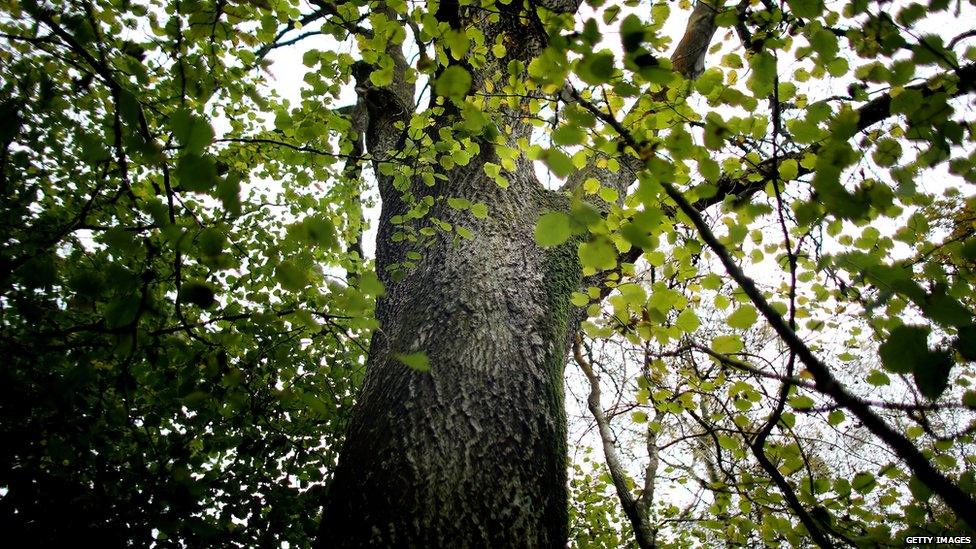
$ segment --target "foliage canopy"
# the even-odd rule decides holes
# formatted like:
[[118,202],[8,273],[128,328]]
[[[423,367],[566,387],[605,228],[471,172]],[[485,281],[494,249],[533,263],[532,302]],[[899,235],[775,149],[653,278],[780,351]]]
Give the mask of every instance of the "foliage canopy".
[[[572,206],[542,214],[534,227],[539,248],[573,247],[588,282],[571,296],[584,313],[567,384],[593,416],[576,418],[577,432],[597,423],[572,467],[572,537],[578,547],[632,544],[637,522],[649,523],[658,544],[757,543],[891,545],[914,533],[970,532],[975,528],[976,336],[976,126],[972,119],[976,53],[973,2],[759,1],[717,4],[703,15],[718,39],[688,23],[706,62],[686,69],[671,28],[689,18],[686,3],[589,0],[579,8],[557,2],[462,0],[456,7],[479,15],[463,25],[439,16],[439,3],[290,0],[0,0],[0,439],[0,521],[14,534],[53,544],[80,530],[137,544],[309,545],[322,498],[362,375],[382,284],[362,246],[373,206],[373,172],[390,176],[410,207],[395,218],[392,238],[415,246],[389,274],[406,278],[432,239],[475,240],[478,221],[503,214],[490,204],[415,192],[410,181],[437,182],[491,150],[483,172],[503,190],[518,167],[529,162]],[[400,78],[421,84],[396,154],[376,159],[363,146],[365,89],[391,89]],[[545,42],[527,64],[510,53],[538,36],[485,32],[505,6],[514,5]],[[271,70],[300,55],[305,71],[292,101],[274,89]],[[467,227],[430,216],[435,200],[471,215]],[[400,355],[403,366],[424,372],[437,368],[422,352]],[[529,138],[507,139],[519,124],[533,127]],[[599,389],[615,393],[606,410]]]

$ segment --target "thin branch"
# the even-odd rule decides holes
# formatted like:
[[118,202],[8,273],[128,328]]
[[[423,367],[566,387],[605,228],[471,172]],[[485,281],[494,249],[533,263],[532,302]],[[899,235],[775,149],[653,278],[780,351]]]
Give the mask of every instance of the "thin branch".
[[601,439],[605,458],[615,488],[622,507],[632,525],[637,543],[643,549],[650,549],[654,547],[654,534],[650,527],[647,516],[643,511],[642,507],[638,505],[629,489],[625,470],[617,452],[615,438],[602,408],[601,401],[600,381],[589,361],[583,356],[581,339],[578,335],[573,346],[574,358],[588,379],[590,386],[590,391],[587,401],[588,406],[597,424]]
[[950,40],[946,48],[950,50],[955,47],[958,43],[968,38],[976,37],[976,29],[974,29],[961,33]]
[[935,467],[914,445],[908,438],[890,426],[859,399],[851,394],[833,375],[828,367],[818,358],[770,304],[751,278],[747,276],[737,264],[725,246],[721,244],[700,214],[675,186],[663,180],[661,184],[668,197],[672,199],[693,224],[708,247],[718,256],[726,271],[736,282],[783,341],[798,357],[814,377],[817,387],[853,413],[863,423],[865,427],[891,447],[926,485],[938,494],[955,513],[972,528],[976,528],[976,501]]
[[220,138],[213,141],[219,143],[235,143],[271,145],[284,147],[295,151],[318,155],[351,160],[363,160],[368,158],[363,156],[329,152],[306,146],[300,146],[277,140],[264,138]]
[[311,0],[310,3],[318,7],[321,11],[334,17],[339,21],[336,24],[344,29],[351,34],[360,35],[367,38],[373,38],[373,30],[362,26],[356,21],[352,21],[348,20],[339,13],[337,5],[331,2],[324,0]]
[[[763,189],[773,176],[772,160],[769,159],[735,177],[723,175],[716,184],[718,191],[712,196],[706,199],[702,199],[695,203],[696,210],[701,211],[710,206],[720,203],[727,197],[733,195],[744,199]],[[905,90],[919,91],[924,99],[939,93],[948,93],[950,97],[958,97],[976,90],[976,63],[970,63],[951,73],[944,73],[923,83],[906,87]],[[892,116],[891,107],[893,97],[889,94],[884,94],[864,104],[857,109],[858,119],[856,127],[858,133]],[[803,150],[782,155],[780,161],[788,159],[801,160],[806,154],[816,154],[821,147],[821,143],[816,143]],[[813,170],[799,164],[797,178],[810,174]],[[940,78],[953,74],[959,79],[954,82],[946,82]],[[762,176],[759,180],[752,180],[757,173]],[[931,87],[933,82],[941,82],[937,86]]]
[[[824,394],[816,384],[801,378],[787,376],[767,371],[724,354],[718,353],[706,346],[696,344],[692,344],[667,353],[657,353],[656,357],[675,356],[693,350],[701,352],[710,356],[723,365],[761,377],[776,380],[794,386]],[[859,399],[864,405],[884,409],[904,411],[927,410],[939,410],[965,407],[960,403],[931,403],[925,404],[893,402],[870,399]],[[824,412],[831,411],[842,406],[834,404],[797,411],[809,413]]]

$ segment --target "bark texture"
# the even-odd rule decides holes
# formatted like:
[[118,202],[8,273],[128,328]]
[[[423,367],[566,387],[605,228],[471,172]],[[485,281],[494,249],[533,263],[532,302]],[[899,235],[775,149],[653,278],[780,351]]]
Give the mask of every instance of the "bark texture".
[[[469,196],[490,205],[492,217],[479,225],[473,241],[439,241],[402,283],[387,281],[388,295],[377,311],[383,329],[373,339],[365,384],[332,486],[321,540],[324,546],[470,546],[475,547],[564,546],[566,537],[566,449],[562,378],[568,297],[580,280],[579,267],[567,248],[545,253],[533,241],[534,223],[547,199],[525,166],[512,180],[514,189],[493,191],[478,164],[455,173],[452,183]],[[411,370],[395,358],[396,353],[426,351],[432,367],[428,373]],[[400,254],[388,241],[377,254],[388,258]],[[449,212],[437,212],[450,220]]]
[[[487,142],[468,165],[443,172],[447,179],[432,188],[415,181],[410,190],[417,196],[431,195],[436,201],[428,215],[473,230],[472,241],[441,234],[424,248],[391,238],[397,227],[392,220],[408,208],[389,176],[378,176],[383,205],[377,239],[377,270],[388,292],[376,308],[381,327],[372,340],[364,385],[328,495],[318,544],[324,547],[406,546],[416,547],[563,547],[567,539],[566,434],[562,380],[570,293],[580,285],[581,273],[573,244],[545,251],[534,242],[534,226],[541,214],[554,209],[568,209],[567,198],[541,187],[528,160],[520,159],[515,171],[507,174],[510,188],[502,189],[484,173],[484,162],[500,162]],[[399,69],[393,85],[380,89],[371,87],[364,71],[356,88],[369,111],[365,146],[378,163],[397,153],[404,143],[399,123],[407,121],[412,111],[413,88],[403,80]],[[525,21],[524,14],[512,13],[486,29],[488,34],[503,32],[524,35],[512,54],[527,60],[542,46],[542,38]],[[446,206],[441,198],[449,196],[487,204],[490,216],[482,220]],[[424,255],[401,281],[389,277],[386,268],[403,260],[411,249]],[[425,351],[432,367],[428,372],[414,371],[397,359],[397,354]],[[441,5],[437,16],[453,25],[465,17]],[[529,129],[516,122],[510,135],[511,143]],[[447,106],[438,126],[452,123],[452,109]],[[403,55],[394,48],[389,53],[402,65]],[[476,87],[483,78],[473,73]]]
[[[505,173],[511,186],[503,190],[483,172],[485,162],[500,162],[487,142],[468,165],[443,172],[445,180],[430,188],[414,180],[408,192],[436,199],[428,215],[473,230],[471,241],[442,235],[422,249],[392,238],[397,228],[393,221],[408,209],[391,178],[376,170],[383,205],[377,239],[377,270],[388,292],[376,308],[381,327],[372,339],[364,384],[329,491],[318,540],[321,547],[565,547],[567,540],[566,426],[563,399],[563,368],[580,315],[571,311],[570,294],[583,283],[574,240],[548,250],[534,243],[535,223],[548,210],[569,211],[567,194],[544,189],[535,176],[531,162],[521,157],[514,171]],[[366,66],[357,77],[357,91],[368,114],[364,141],[377,166],[397,153],[404,145],[403,125],[412,114],[414,89],[403,76],[406,63],[398,46],[387,50],[397,63],[394,83],[383,88],[371,87]],[[528,63],[547,42],[534,9],[512,3],[500,6],[500,20],[490,24],[478,23],[490,44],[502,33],[510,53],[500,66],[513,59]],[[484,12],[460,13],[456,4],[440,3],[436,16],[452,26],[470,24]],[[476,220],[468,211],[449,209],[441,198],[451,196],[487,204],[489,218]],[[424,253],[402,281],[391,278],[385,268],[404,260],[410,249]],[[512,108],[505,133],[511,146],[532,130]],[[396,358],[398,354],[425,351],[432,367],[428,372],[413,371]],[[606,184],[624,191],[635,175],[631,169],[619,174],[602,174]],[[456,112],[448,104],[431,133],[453,122]],[[574,11],[579,2],[546,2],[555,11]],[[472,73],[475,90],[484,85],[485,71]]]

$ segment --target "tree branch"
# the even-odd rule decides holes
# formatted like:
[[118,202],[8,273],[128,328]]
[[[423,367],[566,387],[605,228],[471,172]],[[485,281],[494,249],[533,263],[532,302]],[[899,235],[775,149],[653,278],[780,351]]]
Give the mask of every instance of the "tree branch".
[[[690,15],[682,38],[671,55],[672,69],[687,79],[695,79],[704,69],[704,59],[716,29],[715,18],[719,10],[707,0],[699,0]],[[633,183],[641,161],[631,154],[623,153],[615,157],[621,164],[632,169],[615,173],[607,171],[596,173],[589,166],[580,172],[589,172],[582,176],[570,177],[562,187],[562,191],[572,191],[588,177],[593,176],[600,180],[602,185],[617,190],[622,200],[628,187]],[[584,99],[572,85],[567,83],[560,92],[560,98],[567,103],[578,103],[621,135],[625,128],[612,113],[603,111],[590,101]],[[667,87],[655,93],[655,97],[664,98],[667,93]]]
[[770,304],[751,278],[747,276],[735,262],[728,250],[719,241],[701,215],[672,183],[660,182],[667,195],[690,220],[707,246],[718,256],[726,271],[742,289],[780,338],[800,360],[814,377],[817,388],[851,411],[862,422],[866,428],[892,448],[895,452],[926,485],[939,495],[956,514],[972,528],[976,528],[976,500],[951,481],[920,452],[909,439],[891,427],[858,398],[852,395],[787,324],[783,318]]
[[[695,203],[695,207],[699,211],[721,202],[728,196],[736,196],[743,200],[765,188],[767,182],[774,176],[775,162],[770,158],[753,168],[735,177],[723,175],[716,184],[718,190],[716,194],[706,199],[702,199]],[[941,83],[933,88],[930,83],[941,78],[936,77],[925,83],[905,87],[905,90],[919,91],[924,99],[939,93],[949,93],[952,98],[976,91],[976,63],[970,63],[951,73],[958,77],[958,81],[951,83]],[[857,131],[861,132],[892,116],[891,108],[892,98],[891,93],[886,93],[866,103],[857,109],[858,116]],[[800,160],[807,154],[817,154],[822,144],[816,143],[803,150],[782,155],[779,160],[791,159]],[[814,170],[798,165],[798,177],[810,174]],[[753,181],[749,177],[757,174],[762,175],[760,179]]]
[[[705,243],[719,259],[726,271],[741,288],[780,338],[800,360],[814,377],[818,389],[852,412],[863,423],[866,428],[891,448],[928,487],[938,494],[957,515],[972,528],[976,529],[976,501],[935,467],[914,445],[909,439],[891,427],[864,403],[850,393],[832,374],[829,368],[815,356],[810,349],[770,304],[752,279],[748,277],[736,263],[726,247],[719,241],[701,215],[698,207],[689,202],[673,183],[661,181],[661,185],[665,193],[691,222]],[[627,145],[639,152],[648,148],[637,141],[631,133],[617,123],[611,125]],[[957,70],[957,74],[969,69],[976,74],[972,64]],[[956,86],[959,90],[970,89],[973,82]]]
[[653,532],[643,506],[639,506],[628,486],[626,473],[617,452],[615,438],[601,405],[601,397],[600,382],[589,361],[583,356],[581,339],[578,335],[573,345],[574,358],[586,376],[590,386],[590,392],[587,401],[588,407],[596,422],[603,446],[605,460],[622,507],[632,525],[637,543],[641,549],[652,549],[655,545]]
[[688,79],[694,79],[704,71],[704,59],[709,47],[716,28],[715,20],[719,9],[707,0],[698,0],[689,18],[683,35],[671,57],[672,69]]

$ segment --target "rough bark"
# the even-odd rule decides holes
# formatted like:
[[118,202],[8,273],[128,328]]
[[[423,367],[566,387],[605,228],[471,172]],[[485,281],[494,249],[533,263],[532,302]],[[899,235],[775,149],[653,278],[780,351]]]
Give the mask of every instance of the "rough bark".
[[[478,162],[451,174],[458,195],[489,204],[493,217],[476,225],[474,241],[439,240],[402,282],[386,281],[388,294],[376,311],[382,328],[373,339],[363,391],[332,485],[321,538],[323,546],[564,546],[566,537],[566,450],[562,376],[569,293],[579,284],[580,270],[567,246],[547,253],[534,244],[533,228],[549,199],[525,164],[511,179],[513,187],[503,192],[486,179]],[[402,251],[389,240],[391,212],[384,210],[380,228],[379,271]],[[424,350],[432,363],[430,372],[413,371],[396,359],[395,354]],[[441,219],[471,225],[471,219],[454,219],[450,211],[437,211]]]
[[[437,199],[428,215],[473,231],[472,241],[441,234],[423,249],[392,238],[398,227],[392,222],[408,208],[389,177],[377,170],[382,206],[377,239],[377,270],[388,292],[376,305],[380,326],[371,343],[364,384],[328,494],[318,541],[321,547],[409,546],[418,547],[565,547],[567,539],[566,425],[563,398],[563,368],[579,315],[571,314],[570,295],[582,282],[575,241],[548,250],[538,247],[533,238],[536,220],[548,210],[569,210],[566,195],[547,190],[537,181],[530,161],[521,157],[514,172],[506,173],[511,186],[503,190],[484,174],[484,162],[499,162],[487,142],[468,165],[444,172],[445,180],[431,188],[415,181],[410,189],[416,196],[459,197],[488,205],[490,218],[480,220]],[[404,57],[396,46],[388,50],[398,65],[393,85],[382,88],[371,87],[366,66],[357,77],[357,91],[367,110],[365,145],[377,164],[384,162],[403,146],[402,124],[411,116],[414,89],[403,76]],[[509,33],[509,57],[529,61],[546,43],[536,16],[513,3],[501,6],[501,21],[483,28],[489,44],[498,33]],[[403,261],[410,249],[424,254],[400,281],[388,275],[387,267]],[[426,352],[432,368],[425,372],[412,370],[397,359],[398,353]],[[515,110],[507,134],[511,146],[531,129]],[[464,24],[467,15],[442,2],[436,16],[451,25]],[[437,126],[451,123],[452,109],[447,107]],[[482,85],[485,75],[475,72],[475,87]]]
[[[567,539],[566,434],[562,379],[570,293],[579,286],[581,274],[573,245],[547,250],[538,247],[533,237],[536,220],[548,210],[568,208],[567,199],[541,187],[528,160],[521,159],[504,190],[484,174],[484,162],[499,162],[488,143],[468,165],[443,172],[447,179],[431,189],[416,181],[410,191],[437,199],[428,216],[471,229],[475,238],[466,241],[443,233],[423,248],[391,238],[398,227],[392,221],[407,208],[388,176],[378,175],[382,203],[377,242],[377,269],[388,293],[378,302],[377,315],[381,327],[372,340],[364,385],[328,495],[318,543],[324,547],[400,546],[427,547],[564,547]],[[368,108],[367,149],[379,163],[398,151],[404,140],[396,122],[409,119],[413,90],[397,73],[395,84],[383,89],[372,88],[362,74],[357,89]],[[450,196],[487,204],[491,217],[479,221],[468,212],[448,208],[440,198]],[[424,254],[400,281],[390,276],[386,268],[403,260],[411,249]],[[396,358],[398,353],[426,352],[432,368],[425,372],[412,370]],[[494,32],[525,25],[518,17],[503,18]],[[450,23],[462,17],[441,6],[437,15]],[[528,59],[541,41],[525,40],[537,45],[519,53]],[[440,123],[451,123],[451,108],[447,109]],[[401,52],[390,50],[399,64],[403,59]]]

